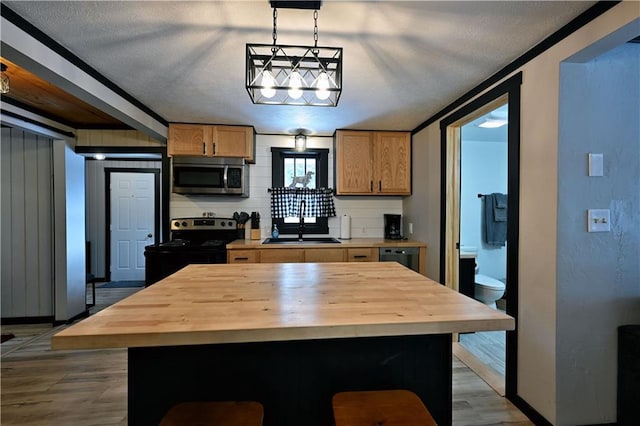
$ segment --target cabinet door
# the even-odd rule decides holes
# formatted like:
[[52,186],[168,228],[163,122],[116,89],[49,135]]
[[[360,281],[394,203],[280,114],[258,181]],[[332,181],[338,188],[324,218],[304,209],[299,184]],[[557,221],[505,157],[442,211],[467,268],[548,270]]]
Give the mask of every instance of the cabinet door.
[[347,255],[348,259],[346,260],[349,262],[378,262],[378,248],[349,248]]
[[305,249],[305,262],[312,263],[337,262],[341,262],[345,261],[345,250],[332,248],[333,249],[326,249],[320,248],[318,249]]
[[373,189],[373,167],[372,132],[360,131],[336,131],[336,138],[336,193],[340,195],[355,194],[371,194]]
[[168,155],[189,155],[202,156],[207,154],[206,144],[209,138],[207,126],[200,125],[178,124],[169,124]]
[[244,126],[212,126],[213,130],[213,134],[212,155],[223,157],[236,157],[245,158],[249,161],[253,161],[254,157],[253,148],[253,128]]
[[266,249],[260,250],[260,263],[304,263],[304,249],[295,249]]
[[227,263],[258,263],[258,250],[227,250]]
[[410,195],[411,191],[411,159],[410,134],[407,132],[376,132],[374,136],[374,157],[375,171],[374,192],[386,194],[405,195]]

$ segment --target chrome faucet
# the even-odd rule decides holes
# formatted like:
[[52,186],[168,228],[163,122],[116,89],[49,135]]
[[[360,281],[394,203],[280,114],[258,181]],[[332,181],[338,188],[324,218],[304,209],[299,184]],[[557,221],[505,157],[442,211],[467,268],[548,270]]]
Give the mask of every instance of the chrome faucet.
[[300,204],[299,222],[298,233],[298,241],[303,241],[304,220],[304,212],[306,205],[306,201],[301,199]]

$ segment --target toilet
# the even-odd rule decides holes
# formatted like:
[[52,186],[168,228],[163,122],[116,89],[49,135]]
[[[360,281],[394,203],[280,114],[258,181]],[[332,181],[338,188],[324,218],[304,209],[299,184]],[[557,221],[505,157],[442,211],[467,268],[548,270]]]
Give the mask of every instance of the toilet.
[[474,287],[475,293],[475,299],[476,299],[486,304],[497,310],[496,301],[501,298],[504,294],[506,286],[503,282],[488,276],[481,274],[475,274],[475,283]]

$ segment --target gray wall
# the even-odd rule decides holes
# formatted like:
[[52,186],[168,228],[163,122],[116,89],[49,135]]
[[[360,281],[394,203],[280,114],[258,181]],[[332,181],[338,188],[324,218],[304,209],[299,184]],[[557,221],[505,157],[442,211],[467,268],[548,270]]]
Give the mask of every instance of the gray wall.
[[[86,185],[86,239],[91,243],[90,266],[90,271],[97,278],[105,278],[106,270],[105,262],[106,260],[106,235],[105,172],[105,168],[145,168],[161,170],[161,161],[143,161],[109,160],[101,161],[87,160],[85,169]],[[157,241],[161,241],[158,237]]]
[[52,199],[53,195],[52,176],[52,139],[15,129],[3,127],[1,131],[1,216],[3,225],[1,231],[1,318],[41,317],[53,315],[53,256]]
[[[640,45],[627,43],[587,63],[566,63],[561,65],[560,88],[560,122],[558,151],[557,330],[557,403],[564,408],[558,415],[557,424],[564,425],[615,422],[616,402],[617,326],[630,323],[640,324]],[[590,207],[611,209],[611,233],[587,233],[586,212]],[[587,173],[587,153],[604,153],[604,177],[589,177]]]
[[63,140],[55,140],[53,146],[54,173],[53,177],[54,197],[53,201],[54,221],[54,279],[55,283],[54,302],[54,319],[59,322],[70,320],[86,310],[86,273],[85,250],[85,201],[84,158],[74,153],[73,148]]

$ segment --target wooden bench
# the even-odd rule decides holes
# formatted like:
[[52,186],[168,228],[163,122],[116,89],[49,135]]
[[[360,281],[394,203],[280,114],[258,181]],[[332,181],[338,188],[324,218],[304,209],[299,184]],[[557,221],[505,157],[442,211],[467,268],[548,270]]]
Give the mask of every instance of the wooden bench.
[[414,393],[406,390],[386,390],[384,391],[373,391],[341,392],[334,395],[332,402],[335,426],[432,426],[437,424],[420,398]]
[[178,404],[172,407],[162,419],[160,426],[203,426],[207,425],[216,426],[261,426],[263,419],[263,407],[260,403],[252,401],[221,401],[217,402],[207,401],[201,402],[186,402]]

